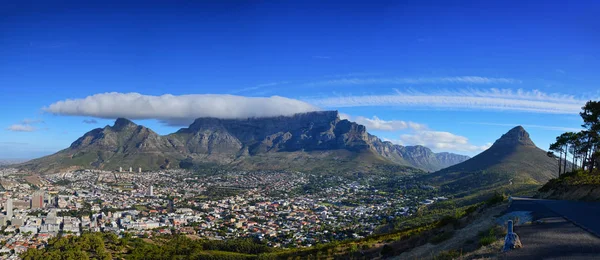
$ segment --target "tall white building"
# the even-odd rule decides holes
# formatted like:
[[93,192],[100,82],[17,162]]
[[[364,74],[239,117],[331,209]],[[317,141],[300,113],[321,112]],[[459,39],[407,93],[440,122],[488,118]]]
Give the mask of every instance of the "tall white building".
[[132,173],[132,167],[130,167],[129,170],[130,173]]
[[13,202],[12,198],[9,198],[6,203],[6,207],[5,207],[7,219],[10,220],[13,216]]
[[149,196],[153,196],[153,185],[151,185],[149,189]]

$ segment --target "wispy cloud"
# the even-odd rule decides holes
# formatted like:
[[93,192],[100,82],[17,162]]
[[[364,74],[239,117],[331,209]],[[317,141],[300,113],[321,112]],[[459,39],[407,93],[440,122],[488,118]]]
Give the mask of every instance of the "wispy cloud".
[[368,118],[360,116],[352,116],[344,113],[340,113],[340,118],[349,120],[365,126],[370,131],[376,130],[383,131],[399,132],[405,130],[409,133],[402,134],[396,139],[391,139],[383,138],[384,141],[389,141],[393,143],[406,146],[417,145],[421,145],[429,148],[437,152],[443,151],[476,153],[488,149],[492,144],[490,143],[478,146],[469,142],[468,138],[448,132],[440,131],[436,131],[429,129],[427,125],[408,121],[396,120],[383,120],[375,116]]
[[470,152],[468,153],[480,152],[489,148],[493,144],[489,143],[480,146],[472,144],[469,142],[468,138],[448,132],[440,131],[424,130],[426,131],[417,131],[411,134],[403,134],[399,136],[399,139],[393,140],[387,140],[402,145],[422,145],[436,151]]
[[42,123],[43,123],[45,122],[41,119],[31,119],[27,118],[23,120],[22,119],[21,123],[27,125]]
[[44,111],[52,114],[70,116],[82,116],[111,119],[122,117],[133,119],[156,119],[171,125],[186,126],[195,119],[201,117],[234,118],[264,117],[286,115],[321,110],[308,103],[293,99],[277,96],[267,97],[249,97],[229,95],[208,94],[182,95],[177,96],[168,94],[159,96],[145,95],[137,93],[121,93],[113,92],[97,94],[83,98],[59,101],[43,108]]
[[345,114],[341,113],[340,115],[341,119],[346,119],[357,123],[363,125],[370,131],[374,130],[387,131],[396,131],[400,130],[409,129],[418,130],[427,129],[426,125],[408,121],[396,120],[383,120],[376,116],[369,118],[361,116],[352,116]]
[[396,90],[396,94],[383,95],[344,96],[321,98],[311,98],[304,100],[319,107],[331,108],[350,107],[385,106],[412,107],[428,109],[436,108],[492,110],[499,111],[516,111],[540,113],[573,114],[578,113],[587,100],[574,97],[570,95],[554,94],[548,94],[537,90],[529,91],[521,90],[497,89],[494,88],[485,90],[475,89],[453,90],[449,90],[426,92],[404,91]]
[[520,125],[526,128],[537,128],[546,130],[570,132],[578,132],[582,130],[582,128],[563,127],[559,126],[534,125],[528,124],[517,124],[499,123],[477,122],[464,122],[461,124],[479,125],[500,126],[514,127],[515,126]]
[[7,130],[15,132],[32,132],[37,130],[37,128],[33,126],[24,124],[13,124],[7,128]]
[[240,93],[252,91],[268,87],[273,87],[275,86],[288,84],[291,82],[287,81],[279,81],[277,82],[272,82],[260,84],[256,85],[256,86],[244,88],[236,90],[234,90],[230,93],[236,94],[234,93]]
[[336,74],[332,74],[323,76],[323,78],[343,78],[354,77],[358,77],[373,76],[380,75],[383,73],[367,72],[352,72],[354,73]]
[[459,76],[455,77],[441,77],[423,78],[425,77],[417,78],[402,78],[398,77],[388,78],[359,78],[361,77],[343,78],[330,80],[311,82],[304,84],[307,86],[332,86],[355,85],[394,85],[417,84],[453,84],[457,83],[470,84],[518,84],[523,82],[521,80],[509,78],[495,78],[475,76]]
[[34,125],[43,123],[45,122],[41,119],[33,119],[27,118],[22,120],[19,124],[14,124],[8,127],[7,130],[15,132],[31,132],[39,130],[40,129],[34,126]]
[[97,120],[93,119],[84,119],[82,122],[86,124],[97,124],[98,122]]
[[312,56],[313,59],[331,59],[331,56],[325,56],[315,55],[317,56]]

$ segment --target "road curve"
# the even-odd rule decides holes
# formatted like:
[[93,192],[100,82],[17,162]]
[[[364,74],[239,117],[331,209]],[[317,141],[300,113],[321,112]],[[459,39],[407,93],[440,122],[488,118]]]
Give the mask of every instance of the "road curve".
[[515,232],[520,236],[523,247],[500,255],[498,259],[559,259],[578,260],[589,259],[600,260],[600,239],[599,235],[600,225],[594,221],[600,214],[600,203],[549,200],[525,198],[514,198],[507,212],[516,211],[531,211],[534,224],[515,227]]
[[554,213],[572,222],[576,225],[582,228],[600,238],[600,202],[587,202],[577,201],[555,200],[537,199],[517,197],[513,197],[513,201],[528,201],[545,207]]

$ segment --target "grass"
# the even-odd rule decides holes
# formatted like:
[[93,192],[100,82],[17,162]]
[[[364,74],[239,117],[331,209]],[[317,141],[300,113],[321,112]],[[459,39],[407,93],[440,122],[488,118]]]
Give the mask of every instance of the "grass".
[[542,187],[538,190],[541,192],[547,192],[551,190],[554,190],[560,187],[574,186],[579,185],[600,185],[600,170],[596,170],[591,173],[580,169],[575,171],[562,174],[559,178],[552,179]]
[[486,232],[481,232],[479,235],[479,245],[482,246],[487,246],[495,242],[503,236],[505,235],[505,233],[502,227],[498,226],[495,226],[491,228]]
[[486,246],[491,244],[493,243],[498,239],[495,236],[491,235],[487,235],[485,236],[480,238],[479,242],[480,246]]

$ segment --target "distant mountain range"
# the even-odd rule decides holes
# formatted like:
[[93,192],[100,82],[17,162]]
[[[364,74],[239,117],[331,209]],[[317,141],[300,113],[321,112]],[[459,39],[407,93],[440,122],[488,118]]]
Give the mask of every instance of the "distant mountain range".
[[27,159],[0,159],[0,166],[9,165],[15,164],[27,161]]
[[147,128],[122,118],[117,119],[113,125],[95,129],[87,133],[72,143],[70,147],[51,155],[23,163],[19,167],[42,172],[49,172],[70,169],[93,168],[109,170],[115,170],[121,167],[148,170],[185,167],[196,164],[210,164],[242,169],[273,169],[326,170],[337,166],[357,170],[378,166],[393,165],[412,167],[432,172],[467,160],[470,157],[449,153],[434,153],[424,146],[400,146],[380,139],[367,133],[366,127],[347,120],[341,120],[337,111],[321,111],[279,117],[236,119],[198,118],[188,127],[171,134],[162,136]]
[[428,182],[438,184],[444,191],[460,194],[471,195],[478,191],[516,191],[526,186],[538,186],[545,183],[550,179],[558,176],[558,163],[557,159],[547,156],[547,152],[537,147],[530,138],[529,134],[522,126],[517,126],[500,137],[490,148],[468,160],[438,171],[425,177]]

